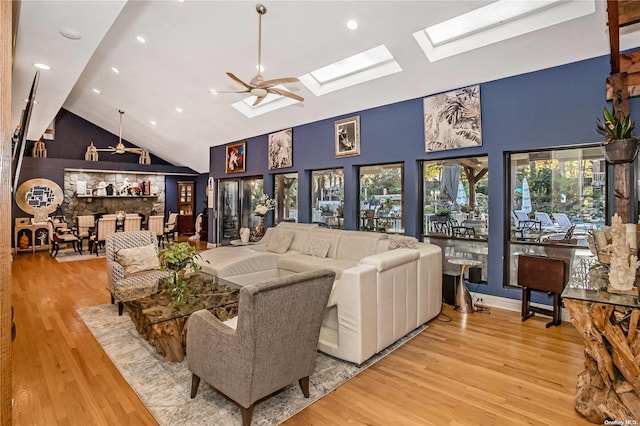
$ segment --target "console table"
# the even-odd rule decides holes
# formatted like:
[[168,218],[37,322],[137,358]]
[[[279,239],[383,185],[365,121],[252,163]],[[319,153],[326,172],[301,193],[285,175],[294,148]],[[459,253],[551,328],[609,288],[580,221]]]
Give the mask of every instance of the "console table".
[[585,346],[585,370],[578,375],[575,403],[577,411],[593,423],[603,424],[605,420],[621,422],[615,424],[634,424],[640,417],[640,331],[638,327],[640,320],[640,303],[637,296],[612,293],[602,290],[591,290],[582,288],[566,287],[562,294],[565,306],[569,313],[574,326],[583,337]]

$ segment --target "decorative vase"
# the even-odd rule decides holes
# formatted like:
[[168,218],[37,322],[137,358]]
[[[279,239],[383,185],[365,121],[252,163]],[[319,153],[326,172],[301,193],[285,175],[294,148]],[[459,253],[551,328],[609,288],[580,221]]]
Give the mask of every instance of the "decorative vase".
[[603,146],[603,152],[607,161],[614,164],[630,162],[634,161],[638,152],[638,138],[633,137],[633,138],[618,140],[613,140]]
[[248,228],[241,228],[240,231],[240,236],[242,243],[248,243],[249,241],[250,233],[250,229]]

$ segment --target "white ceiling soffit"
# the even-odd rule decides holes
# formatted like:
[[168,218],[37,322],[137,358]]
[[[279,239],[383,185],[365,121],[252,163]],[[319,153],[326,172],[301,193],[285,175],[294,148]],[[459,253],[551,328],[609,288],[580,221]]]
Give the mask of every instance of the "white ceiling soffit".
[[[12,80],[12,121],[17,125],[26,104],[24,100],[28,97],[36,70],[34,63],[47,64],[52,69],[41,71],[36,99],[37,103],[33,108],[27,136],[28,140],[39,140],[62,106],[94,52],[126,3],[126,0],[103,1],[24,1],[20,2],[20,11]],[[60,30],[80,36],[76,41],[61,35]]]
[[414,37],[430,61],[435,61],[545,28],[594,13],[596,9],[594,0],[543,0],[533,1],[511,0],[501,0],[423,29],[414,33]]

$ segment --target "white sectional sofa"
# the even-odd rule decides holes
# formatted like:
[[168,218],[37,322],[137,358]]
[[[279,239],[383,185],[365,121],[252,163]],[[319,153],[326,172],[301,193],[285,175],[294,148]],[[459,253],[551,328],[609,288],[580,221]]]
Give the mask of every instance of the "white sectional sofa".
[[379,233],[325,229],[313,224],[283,223],[274,228],[269,228],[259,244],[239,247],[219,247],[202,252],[200,264],[205,272],[247,283],[281,274],[295,273],[315,269],[326,268],[337,272],[320,335],[319,350],[335,357],[359,364],[439,314],[442,304],[442,269],[441,249],[435,245],[420,243],[410,237],[394,237]]

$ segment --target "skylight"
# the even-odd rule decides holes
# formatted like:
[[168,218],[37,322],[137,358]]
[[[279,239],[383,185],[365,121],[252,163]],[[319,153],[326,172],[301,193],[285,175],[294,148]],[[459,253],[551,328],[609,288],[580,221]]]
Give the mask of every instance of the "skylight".
[[[256,96],[250,96],[231,105],[233,107],[249,118],[252,118],[299,102],[287,97],[269,93],[261,103],[254,107],[252,106],[256,99]],[[288,91],[288,89],[282,85],[277,85],[273,87],[276,88]]]
[[402,71],[402,69],[385,46],[381,45],[374,48],[339,61],[311,72],[300,77],[300,81],[317,96],[318,96],[375,79],[398,72]]
[[434,61],[505,40],[584,16],[595,12],[595,0],[546,0],[532,1],[510,0],[500,0],[467,13],[436,24],[414,33],[414,37],[430,61]]

